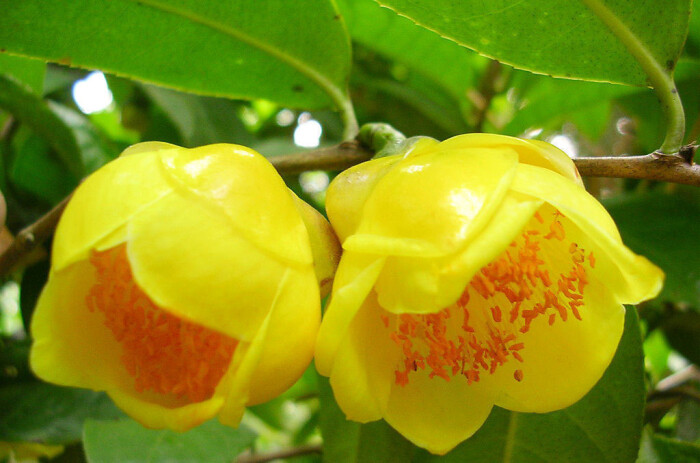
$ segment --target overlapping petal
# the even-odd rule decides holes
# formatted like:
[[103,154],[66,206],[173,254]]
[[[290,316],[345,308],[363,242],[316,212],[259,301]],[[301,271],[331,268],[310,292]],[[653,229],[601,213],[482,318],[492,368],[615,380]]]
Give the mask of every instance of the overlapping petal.
[[579,185],[583,186],[581,178],[572,160],[561,150],[549,143],[538,140],[521,139],[492,134],[477,133],[456,136],[442,142],[438,147],[442,151],[466,146],[473,147],[480,147],[498,149],[511,149],[518,153],[518,163],[526,164],[543,168],[560,174]]
[[376,294],[371,293],[365,300],[341,341],[338,354],[329,377],[337,400],[349,419],[362,422],[372,421],[382,418],[386,410],[394,378],[393,366],[399,359],[398,347],[392,342],[388,332],[379,315],[381,309],[376,299]]
[[125,386],[128,380],[120,362],[120,346],[108,331],[99,315],[88,310],[85,299],[95,280],[94,269],[88,262],[81,261],[52,274],[39,299],[33,315],[31,329],[35,341],[32,347],[30,360],[33,371],[40,377],[52,382],[68,386],[84,387],[96,389]]
[[652,298],[660,292],[663,282],[663,272],[645,258],[635,254],[623,244],[619,232],[612,219],[599,202],[584,190],[547,170],[520,164],[512,186],[513,190],[542,199],[556,208],[575,225],[571,232],[576,233],[578,241],[595,245],[598,250],[598,271],[603,273],[608,286],[621,303],[634,304]]
[[[138,155],[121,157],[104,166],[85,180],[74,195],[63,213],[54,238],[52,252],[52,270],[57,271],[77,261],[86,259],[91,248],[98,246],[112,235],[109,245],[114,245],[124,240],[123,227],[133,216],[171,192],[173,188],[163,177],[157,152],[144,152]],[[112,239],[121,230],[119,239]]]
[[[354,235],[343,243],[345,249],[367,253],[370,249],[362,245],[365,235],[376,236],[388,239],[405,239],[430,246],[439,255],[451,254],[460,249],[484,228],[506,193],[515,172],[517,156],[514,151],[477,150],[453,150],[437,153],[417,153],[404,159],[397,159],[392,169],[378,181],[364,204],[360,223]],[[371,247],[374,253],[393,250]],[[435,257],[434,255],[418,253],[427,257]],[[470,189],[461,186],[470,184]]]
[[[270,307],[274,296],[274,290],[286,269],[284,265],[249,243],[230,225],[230,221],[216,210],[199,206],[197,198],[188,198],[172,193],[136,216],[129,224],[127,250],[135,280],[158,305],[179,316],[245,341],[251,340],[267,313],[264,308]],[[220,261],[221,266],[211,264]]]
[[[220,209],[230,220],[229,226],[236,229],[244,239],[277,257],[289,263],[307,264],[313,262],[304,225],[294,205],[294,201],[284,183],[271,164],[255,151],[239,145],[215,144],[187,150],[162,151],[161,157],[165,171],[181,189]],[[265,185],[262,189],[261,182]]]

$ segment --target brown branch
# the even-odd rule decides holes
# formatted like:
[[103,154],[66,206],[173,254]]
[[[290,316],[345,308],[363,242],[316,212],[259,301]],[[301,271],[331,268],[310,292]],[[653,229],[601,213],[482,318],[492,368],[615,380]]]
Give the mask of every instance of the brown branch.
[[689,365],[688,367],[665,378],[658,382],[655,387],[647,394],[645,412],[645,422],[656,423],[672,408],[684,399],[688,399],[700,402],[700,391],[691,383],[697,383],[700,379],[700,369],[694,365]]
[[652,393],[655,391],[665,391],[682,386],[692,381],[700,383],[700,368],[693,364],[683,368],[683,369],[664,378],[657,383]]
[[683,386],[680,386],[665,390],[655,390],[646,397],[649,402],[660,399],[681,398],[686,398],[691,399],[700,403],[700,391],[692,386],[687,385]]
[[71,196],[68,196],[47,213],[41,217],[35,222],[22,230],[17,234],[11,244],[0,255],[0,277],[4,276],[11,272],[20,261],[50,237],[57,225],[60,217]]
[[572,159],[582,176],[593,177],[611,177],[644,179],[700,186],[700,165],[688,161],[680,155],[668,155],[654,153],[642,156],[600,157],[585,157]]
[[[700,186],[700,165],[692,163],[692,156],[697,146],[687,146],[679,155],[665,155],[654,153],[643,156],[605,157],[582,157],[573,159],[582,176],[632,178],[656,180]],[[370,159],[373,153],[356,141],[348,141],[332,147],[283,156],[274,157],[269,160],[281,174],[291,174],[311,170],[342,170]],[[38,246],[51,235],[68,200],[66,198],[36,222],[21,231],[7,250],[0,255],[0,277],[8,274],[21,258]]]
[[368,160],[375,154],[365,148],[356,140],[344,142],[336,146],[288,155],[269,158],[270,161],[280,173],[287,174],[293,174],[311,170],[342,170]]
[[277,459],[292,458],[312,454],[322,454],[322,447],[319,445],[305,445],[289,449],[262,454],[244,455],[237,458],[235,463],[263,463],[272,461]]

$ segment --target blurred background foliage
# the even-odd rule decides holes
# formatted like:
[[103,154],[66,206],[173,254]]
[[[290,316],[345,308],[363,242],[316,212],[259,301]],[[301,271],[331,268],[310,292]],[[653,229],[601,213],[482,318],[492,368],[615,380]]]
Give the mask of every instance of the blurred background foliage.
[[[57,39],[55,56],[20,49],[17,54],[49,59],[53,63],[5,52],[8,31],[0,34],[0,186],[7,204],[5,225],[0,236],[0,249],[6,248],[14,235],[69,195],[83,177],[115,157],[130,144],[153,139],[188,147],[221,142],[247,145],[270,157],[336,144],[342,140],[343,119],[324,98],[313,92],[271,92],[275,98],[261,99],[252,92],[236,99],[187,93],[101,71],[71,67],[72,58],[60,59],[62,41]],[[427,135],[442,139],[465,132],[481,131],[548,140],[572,156],[633,155],[650,153],[659,147],[664,136],[663,114],[653,91],[648,88],[559,79],[519,70],[482,56],[419,26],[370,0],[338,0],[338,6],[353,43],[349,92],[359,122],[388,122],[408,136]],[[313,365],[293,388],[273,401],[250,409],[238,431],[210,422],[181,436],[167,431],[148,431],[124,417],[103,394],[44,384],[34,377],[27,366],[29,343],[27,327],[39,293],[48,275],[49,242],[18,264],[0,287],[0,443],[0,459],[45,458],[63,450],[53,461],[67,462],[156,461],[232,461],[241,453],[243,460],[283,449],[298,449],[294,462],[341,461],[443,461],[411,447],[382,422],[363,426],[345,421],[333,403],[326,380],[317,377]],[[635,334],[637,319],[629,314],[624,355],[634,359],[634,349],[643,342],[645,385],[620,397],[632,410],[622,411],[645,421],[639,462],[700,461],[700,300],[700,191],[696,188],[638,180],[586,178],[588,191],[601,199],[619,225],[625,243],[663,268],[668,278],[661,296],[638,307],[642,338]],[[700,132],[700,10],[696,3],[690,20],[689,35],[674,74],[687,117],[686,143],[697,139]],[[335,172],[312,171],[285,177],[290,189],[323,212],[324,192]],[[497,410],[477,436],[446,457],[444,461],[493,461],[484,456],[487,436],[499,434],[505,411]],[[524,456],[516,461],[559,461],[556,452],[539,460]],[[610,412],[604,409],[586,414],[591,420],[604,419]],[[87,58],[77,66],[98,68],[99,61]],[[629,451],[618,458],[609,453],[607,461],[629,461]],[[19,448],[19,442],[50,445],[31,449]],[[343,76],[328,78],[342,91]],[[341,63],[351,55],[339,46]],[[317,451],[325,436],[325,459]],[[121,74],[149,77],[126,68]],[[104,69],[120,69],[106,59]],[[554,418],[551,426],[565,426],[560,418]],[[599,392],[604,395],[612,383],[604,383]],[[187,87],[200,93],[204,93],[194,83]],[[171,86],[179,87],[176,73]]]

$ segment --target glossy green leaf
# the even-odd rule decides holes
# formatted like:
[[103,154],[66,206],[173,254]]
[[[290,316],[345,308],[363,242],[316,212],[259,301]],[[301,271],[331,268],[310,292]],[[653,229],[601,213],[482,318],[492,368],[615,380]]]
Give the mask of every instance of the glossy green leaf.
[[254,137],[246,130],[237,114],[240,104],[230,101],[188,94],[150,85],[143,85],[143,90],[171,119],[174,124],[178,127],[185,146],[194,147],[214,143],[235,143],[249,146]]
[[[672,349],[662,331],[654,329],[646,337],[644,341],[645,364],[651,380],[654,383],[656,383],[661,379],[668,374],[668,362]],[[644,315],[640,317],[644,320]],[[654,311],[653,315],[657,315]]]
[[414,446],[383,421],[379,421],[366,424],[348,421],[334,400],[333,394],[328,378],[318,377],[321,406],[320,419],[320,426],[324,441],[324,448],[323,459],[324,463],[364,463],[371,462],[394,463],[404,463],[410,461],[416,450]]
[[19,341],[6,338],[0,338],[0,387],[11,384],[18,381],[32,380],[32,374],[30,370],[28,358],[29,356],[30,343],[27,339]]
[[46,69],[46,65],[43,61],[10,55],[6,53],[0,53],[0,74],[11,76],[18,81],[22,82],[30,87],[38,95],[42,94],[44,80]]
[[515,67],[558,77],[611,82],[635,85],[647,85],[646,74],[617,36],[600,18],[599,7],[607,8],[621,25],[634,35],[634,42],[645,49],[663,68],[672,69],[681,52],[687,31],[691,0],[668,0],[661,2],[654,0],[577,0],[565,2],[558,0],[495,0],[487,2],[472,0],[376,0],[380,3],[413,20],[417,23],[476,51]]
[[694,1],[690,21],[688,35],[684,49],[684,54],[689,57],[700,59],[700,2]]
[[[641,91],[621,97],[618,102],[630,116],[636,121],[638,141],[643,153],[650,153],[657,149],[665,135],[663,114],[661,105],[652,91]],[[681,98],[686,118],[686,142],[694,141],[692,133],[697,138],[698,132],[694,126],[700,114],[700,69],[700,59],[681,59],[677,65],[675,78],[678,91]]]
[[700,445],[690,443],[664,437],[660,435],[645,431],[637,463],[697,463],[700,459]]
[[73,175],[80,179],[85,172],[77,139],[72,131],[48,104],[39,98],[30,88],[11,77],[5,76],[0,76],[0,107],[11,113],[20,121],[30,127],[37,134],[45,139],[58,154],[61,160]]
[[366,47],[407,66],[448,90],[453,97],[466,103],[466,94],[468,89],[476,85],[480,73],[486,65],[487,60],[457,44],[443,38],[432,32],[418,26],[408,19],[395,14],[386,8],[382,8],[372,0],[338,0],[338,6],[348,26],[352,39]]
[[692,188],[679,188],[672,194],[655,191],[642,194],[617,196],[603,202],[619,227],[624,243],[636,252],[645,256],[664,270],[666,277],[664,288],[657,301],[685,302],[700,308],[700,240],[697,233],[697,225],[700,221],[700,197],[697,190]]
[[601,380],[581,401],[563,410],[546,414],[522,414],[495,408],[482,428],[474,435],[445,456],[439,457],[423,452],[414,459],[412,463],[445,463],[449,462],[490,463],[537,463],[590,462],[631,463],[636,458],[641,431],[645,394],[641,335],[635,310],[629,309],[626,317],[624,334],[613,361]]
[[28,441],[55,444],[66,444],[80,440],[84,421],[89,418],[104,419],[111,419],[122,415],[104,393],[57,386],[35,381],[7,385],[0,388],[0,441]]
[[326,0],[291,2],[283,0],[258,0],[253,8],[249,2],[220,2],[212,0],[112,0],[108,1],[74,0],[27,0],[6,4],[0,19],[0,47],[14,53],[85,68],[97,68],[121,75],[197,93],[235,98],[266,98],[287,106],[313,108],[348,105],[346,86],[350,63],[349,44],[342,24],[332,3]]
[[390,120],[395,128],[408,136],[425,135],[440,139],[444,139],[457,134],[468,132],[469,128],[456,100],[448,93],[423,76],[414,73],[403,83],[387,77],[376,77],[356,71],[351,82],[353,90],[357,95],[355,100],[357,105],[362,105],[358,111],[358,118],[363,122],[383,121]]
[[211,420],[185,433],[178,433],[167,430],[153,430],[145,428],[133,420],[123,419],[116,421],[100,421],[90,420],[85,424],[84,437],[84,449],[89,463],[118,463],[193,462],[222,463],[234,461],[236,456],[252,445],[256,435],[247,428],[242,426],[236,429],[222,425],[215,420]]
[[607,83],[600,83],[555,79],[523,72],[518,72],[512,85],[520,101],[525,102],[524,107],[518,109],[514,116],[502,132],[509,135],[521,135],[529,129],[538,128],[552,128],[568,120],[575,114],[604,104],[607,111],[614,98],[634,93],[639,94],[639,89],[614,85]]
[[38,136],[32,135],[27,138],[15,152],[15,157],[12,164],[10,175],[10,179],[13,185],[24,191],[28,192],[49,204],[56,204],[64,198],[77,186],[79,179],[67,171],[66,167],[51,154],[49,145]]
[[[25,268],[22,277],[20,296],[20,310],[24,327],[31,327],[31,318],[35,309],[43,287],[47,281],[50,267],[49,258],[38,262]],[[27,369],[29,367],[27,358]]]

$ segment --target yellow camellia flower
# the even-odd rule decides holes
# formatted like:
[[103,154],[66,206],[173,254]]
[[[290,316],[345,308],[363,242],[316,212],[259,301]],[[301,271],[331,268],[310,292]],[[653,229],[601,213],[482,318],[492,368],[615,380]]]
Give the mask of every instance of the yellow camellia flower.
[[624,303],[637,303],[659,293],[664,275],[658,268],[623,245],[618,230],[602,206],[586,192],[573,163],[565,154],[547,143],[495,135],[468,134],[441,142],[423,138],[406,153],[374,159],[341,173],[328,188],[326,208],[344,249],[317,343],[315,364],[320,373],[329,377],[337,402],[350,420],[366,422],[382,418],[416,444],[440,455],[478,431],[494,405],[518,412],[548,412],[567,407],[582,398],[600,378],[612,359],[624,328]]
[[86,179],[74,194],[61,219],[54,238],[50,276],[33,315],[31,365],[36,375],[52,383],[107,391],[118,406],[147,427],[186,430],[218,414],[222,423],[237,425],[245,407],[271,399],[289,387],[309,365],[320,320],[319,284],[328,287],[341,249],[326,219],[289,191],[271,164],[256,152],[242,146],[221,144],[188,149],[162,143],[144,143],[134,146]]

